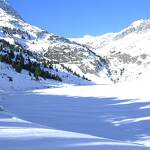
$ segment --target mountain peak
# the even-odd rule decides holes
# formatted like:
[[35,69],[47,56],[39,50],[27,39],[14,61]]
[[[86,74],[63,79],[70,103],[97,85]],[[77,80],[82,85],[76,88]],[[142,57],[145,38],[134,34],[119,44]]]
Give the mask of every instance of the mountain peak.
[[0,2],[8,2],[8,0],[0,0]]
[[11,6],[8,1],[9,0],[0,0],[0,8],[10,15],[11,15],[18,19],[22,19],[20,15],[16,12],[14,8],[12,7]]
[[147,27],[150,28],[150,19],[141,19],[139,20],[138,20],[134,22],[130,25],[130,27],[139,28],[143,27],[143,28]]
[[129,25],[129,26],[121,31],[116,35],[115,40],[123,38],[130,34],[135,33],[139,33],[150,29],[150,19],[141,19],[139,20],[138,20]]
[[150,19],[141,19],[139,20],[138,20],[129,25],[128,27],[121,31],[121,32],[125,34],[126,32],[128,34],[132,32],[138,32],[143,31],[149,29],[150,29]]
[[4,2],[4,4],[8,4],[9,3],[8,0],[0,0],[0,7],[2,3],[3,4]]

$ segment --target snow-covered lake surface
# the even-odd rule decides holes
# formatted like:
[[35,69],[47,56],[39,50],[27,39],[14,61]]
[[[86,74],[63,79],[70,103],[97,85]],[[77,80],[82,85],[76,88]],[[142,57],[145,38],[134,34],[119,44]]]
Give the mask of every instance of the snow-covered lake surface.
[[0,91],[0,102],[6,112],[0,111],[0,147],[4,147],[4,150],[50,150],[48,149],[57,150],[134,150],[150,150],[150,94],[148,93],[149,87],[138,86],[138,84],[132,83],[126,83],[128,84],[106,85],[78,86],[68,86],[59,88],[41,89],[25,91]]

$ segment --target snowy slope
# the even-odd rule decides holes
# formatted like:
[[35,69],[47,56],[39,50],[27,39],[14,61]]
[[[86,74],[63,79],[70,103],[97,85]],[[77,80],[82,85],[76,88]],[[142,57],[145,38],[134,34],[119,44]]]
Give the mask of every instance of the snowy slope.
[[[81,69],[78,66],[83,62],[75,62],[74,66],[73,63],[67,64],[68,59],[73,59],[66,54],[69,58],[67,59],[65,58],[65,62],[57,60],[59,58],[54,58],[52,53],[57,49],[58,52],[53,55],[57,55],[60,59],[60,50],[62,53],[62,48],[66,49],[65,46],[69,49],[67,51],[74,50],[80,52],[81,48],[84,52],[85,51],[84,55],[88,56],[90,60],[86,60],[88,66],[88,63],[94,63],[93,61],[99,65],[99,57],[94,56],[94,54],[87,49],[78,44],[75,44],[66,39],[57,36],[49,33],[36,27],[32,26],[24,21],[10,5],[5,1],[1,0],[0,3],[0,82],[2,86],[1,88],[5,89],[9,88],[22,89],[26,89],[52,86],[55,82],[56,85],[60,83],[52,80],[44,80],[40,75],[40,80],[35,81],[35,72],[36,70],[51,74],[54,78],[52,77],[51,79],[58,77],[58,80],[61,79],[63,83],[76,84],[90,84],[85,77]],[[22,66],[20,71],[17,72],[17,65]],[[81,55],[80,59],[85,57]],[[16,59],[21,56],[20,60]],[[52,58],[48,57],[49,54]],[[75,70],[71,69],[75,67]],[[51,51],[49,50],[51,46]],[[65,55],[61,54],[62,55],[65,57]],[[81,66],[84,67],[84,65]]]
[[102,80],[103,78],[107,78],[108,74],[108,69],[107,62],[102,58],[94,53],[88,48],[87,47],[64,38],[53,34],[31,25],[25,22],[15,11],[10,5],[2,1],[0,1],[0,39],[3,39],[7,41],[11,44],[14,45],[19,45],[26,50],[27,50],[33,53],[44,57],[52,63],[54,64],[58,64],[58,66],[64,65],[62,66],[64,66],[73,72],[78,74],[82,77],[83,75],[87,78],[94,81],[98,80],[101,76]]
[[[13,90],[11,91],[18,90],[27,90],[31,89],[44,88],[59,87],[63,86],[67,84],[78,85],[88,85],[92,84],[91,82],[81,79],[75,76],[70,74],[65,71],[64,72],[60,71],[57,72],[53,71],[57,74],[63,79],[63,82],[56,81],[54,80],[49,80],[51,79],[44,80],[43,78],[39,78],[41,79],[37,81],[33,76],[29,76],[29,75],[28,71],[24,70],[23,70],[21,74],[17,72],[10,66],[0,62],[0,90]],[[9,80],[12,79],[12,81]]]
[[125,149],[134,150],[146,150],[150,149],[150,133],[149,126],[150,118],[149,113],[150,97],[148,93],[149,86],[148,84],[144,91],[142,90],[145,85],[144,80],[128,84],[106,85],[82,86],[71,86],[60,88],[43,89],[27,91],[13,92],[0,90],[0,97],[1,103],[5,112],[0,111],[0,146],[5,148],[6,150],[17,149],[22,150],[27,149],[35,150],[40,149],[48,150],[50,146],[54,150],[102,150],[127,150]]
[[112,79],[116,82],[120,81],[131,80],[138,78],[143,73],[150,69],[150,39],[150,20],[138,20],[133,23],[118,33],[110,33],[100,36],[94,37],[90,36],[86,36],[82,38],[76,39],[72,39],[72,40],[86,45],[93,49],[95,53],[107,59],[109,63],[111,74]]

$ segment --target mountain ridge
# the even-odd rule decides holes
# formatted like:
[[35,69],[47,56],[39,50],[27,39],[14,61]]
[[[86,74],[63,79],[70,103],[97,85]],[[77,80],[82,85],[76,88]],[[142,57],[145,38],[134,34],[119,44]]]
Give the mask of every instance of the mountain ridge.
[[126,28],[117,33],[108,33],[101,36],[86,36],[82,38],[72,39],[71,40],[87,46],[93,49],[96,54],[103,57],[107,59],[109,63],[111,74],[112,79],[116,82],[136,79],[140,77],[140,75],[148,70],[150,70],[149,62],[150,58],[150,43],[149,45],[150,39],[150,19],[142,19],[137,21],[136,21],[131,24]]

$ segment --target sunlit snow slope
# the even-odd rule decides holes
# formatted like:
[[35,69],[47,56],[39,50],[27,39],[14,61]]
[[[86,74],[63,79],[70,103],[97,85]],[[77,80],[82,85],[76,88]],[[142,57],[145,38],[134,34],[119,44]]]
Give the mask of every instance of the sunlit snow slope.
[[141,74],[142,74],[148,70],[150,70],[150,20],[139,20],[134,22],[126,28],[121,31],[117,33],[110,33],[100,36],[84,36],[83,38],[75,39],[71,39],[74,41],[84,44],[90,48],[92,48],[96,54],[101,56],[105,58],[109,62],[109,66],[111,74],[111,77],[114,82],[123,81],[127,81],[125,80],[131,81],[137,78],[140,78]]

